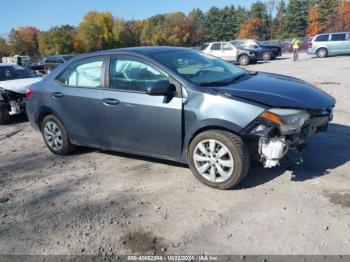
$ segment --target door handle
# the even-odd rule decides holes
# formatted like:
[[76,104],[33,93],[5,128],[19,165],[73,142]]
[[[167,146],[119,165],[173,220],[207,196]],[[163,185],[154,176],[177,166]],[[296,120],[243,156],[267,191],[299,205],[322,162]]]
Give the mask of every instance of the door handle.
[[104,98],[102,101],[104,105],[109,106],[115,106],[119,104],[120,102],[119,100],[112,98]]
[[59,92],[54,92],[52,96],[55,98],[59,98],[63,97],[63,93]]

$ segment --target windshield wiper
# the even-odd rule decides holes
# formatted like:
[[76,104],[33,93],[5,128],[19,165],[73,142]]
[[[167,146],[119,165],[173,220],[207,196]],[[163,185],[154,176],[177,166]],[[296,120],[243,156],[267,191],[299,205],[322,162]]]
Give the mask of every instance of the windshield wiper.
[[247,75],[247,73],[243,73],[241,74],[231,78],[217,81],[213,81],[200,83],[200,86],[223,86],[231,84],[232,82],[236,82],[237,81],[243,77]]

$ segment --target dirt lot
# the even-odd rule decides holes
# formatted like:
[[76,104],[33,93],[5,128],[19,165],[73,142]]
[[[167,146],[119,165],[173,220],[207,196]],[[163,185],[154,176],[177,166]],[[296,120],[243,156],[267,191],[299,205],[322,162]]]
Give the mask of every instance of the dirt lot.
[[280,167],[266,170],[260,166],[253,166],[246,180],[236,190],[222,191],[209,188],[196,181],[187,167],[174,163],[84,148],[69,156],[61,157],[53,155],[46,149],[39,133],[34,132],[24,119],[17,118],[12,125],[0,126],[0,254],[182,254],[350,254],[350,90],[350,56],[316,59],[301,55],[301,60],[295,64],[288,56],[274,61],[248,66],[253,70],[274,72],[298,77],[313,83],[337,98],[334,120],[327,133],[314,135],[304,153],[304,163],[301,167],[290,169]]

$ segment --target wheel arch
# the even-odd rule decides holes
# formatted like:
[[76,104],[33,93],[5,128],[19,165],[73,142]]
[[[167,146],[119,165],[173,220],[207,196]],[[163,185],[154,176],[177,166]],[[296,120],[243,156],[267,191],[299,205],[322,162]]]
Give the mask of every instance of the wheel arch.
[[182,153],[181,158],[181,162],[186,163],[187,163],[187,156],[189,147],[194,138],[201,133],[211,130],[217,130],[226,131],[234,134],[240,136],[240,132],[242,129],[241,127],[237,125],[224,120],[212,120],[212,121],[205,123],[203,123],[199,125],[194,128],[186,135],[185,135]]
[[317,56],[317,52],[321,49],[325,49],[328,55],[329,53],[329,51],[327,47],[325,46],[320,46],[316,48],[315,53]]
[[41,130],[41,127],[42,121],[46,116],[51,115],[55,116],[58,119],[63,123],[62,121],[55,112],[55,111],[48,107],[41,107],[39,111],[39,113],[36,119],[37,127],[38,125],[39,130]]

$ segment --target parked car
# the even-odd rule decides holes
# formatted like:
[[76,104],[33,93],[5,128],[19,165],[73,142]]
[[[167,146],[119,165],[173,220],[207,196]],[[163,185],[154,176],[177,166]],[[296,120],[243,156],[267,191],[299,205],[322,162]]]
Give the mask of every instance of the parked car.
[[44,74],[46,73],[45,66],[42,64],[34,63],[32,63],[30,64],[26,67],[36,73],[40,74]]
[[21,65],[22,66],[26,66],[28,65],[30,61],[30,57],[25,55],[13,55],[15,56],[7,57],[2,57],[2,63],[17,64]]
[[62,64],[75,56],[71,55],[57,55],[55,56],[48,56],[44,58],[43,62],[45,69],[46,73],[49,73],[55,68],[61,64]]
[[215,42],[211,43],[207,43],[203,45],[200,51],[206,54],[208,54],[222,59],[228,61],[236,63],[238,63],[243,66],[253,63],[256,63],[258,56],[259,58],[259,54],[260,53],[255,50],[247,48],[238,48],[231,43],[229,42]]
[[[307,50],[309,46],[310,40],[310,38],[306,37],[302,37],[298,39],[302,42],[301,43],[299,50],[301,51],[302,50]],[[293,48],[292,41],[294,39],[289,39],[289,40],[285,47],[285,51],[289,52],[293,52]]]
[[307,53],[310,55],[317,55],[317,57],[322,58],[332,55],[346,54],[350,54],[350,32],[336,32],[338,33],[333,33],[319,34],[313,37],[310,43],[309,42],[309,47]]
[[281,46],[275,45],[267,45],[263,44],[258,41],[250,39],[239,39],[241,40],[236,40],[232,41],[233,44],[247,47],[248,48],[252,48],[259,49],[260,51],[260,59],[262,59],[266,61],[277,58],[278,57],[282,55],[282,50]]
[[41,132],[46,145],[54,154],[65,155],[72,151],[76,145],[81,145],[142,155],[188,163],[195,177],[208,186],[226,190],[236,185],[246,176],[250,166],[250,159],[257,157],[267,168],[279,165],[279,160],[288,155],[296,159],[311,133],[325,131],[332,118],[332,112],[335,102],[333,98],[310,84],[295,78],[276,74],[247,71],[223,60],[190,49],[171,47],[140,47],[110,50],[81,55],[69,61],[65,66],[45,77],[42,81],[31,86],[27,96],[27,112],[30,123]]
[[24,100],[27,86],[36,82],[40,81],[42,78],[30,70],[22,67],[15,64],[8,64],[0,63],[0,124],[7,124],[10,120],[10,116],[18,114],[24,113],[25,109]]

